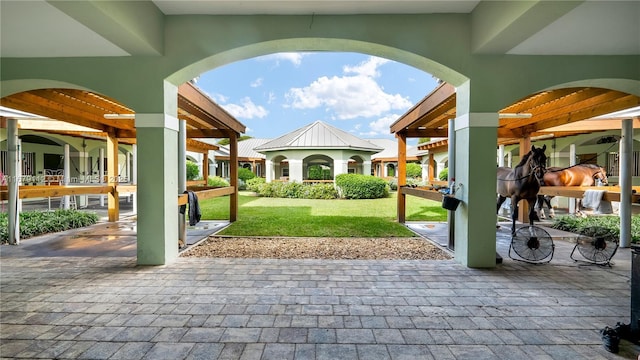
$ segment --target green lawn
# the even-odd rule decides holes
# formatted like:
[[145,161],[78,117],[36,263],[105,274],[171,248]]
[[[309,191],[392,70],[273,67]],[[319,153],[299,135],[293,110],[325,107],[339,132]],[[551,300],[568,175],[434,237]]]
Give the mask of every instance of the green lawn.
[[[396,221],[396,192],[392,193],[389,198],[369,200],[320,200],[269,198],[256,197],[250,192],[240,192],[238,219],[220,234],[226,235],[273,236],[345,237],[409,237],[415,235]],[[446,212],[438,202],[407,196],[407,221],[446,221]],[[221,197],[201,201],[200,204],[203,220],[229,219],[229,197]]]

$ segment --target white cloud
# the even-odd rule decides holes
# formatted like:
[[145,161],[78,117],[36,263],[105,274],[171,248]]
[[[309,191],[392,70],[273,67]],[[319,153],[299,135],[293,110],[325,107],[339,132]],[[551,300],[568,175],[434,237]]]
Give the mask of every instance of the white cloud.
[[272,91],[270,91],[267,95],[267,102],[268,104],[272,104],[276,99],[276,96],[274,92]]
[[325,106],[327,111],[334,111],[336,119],[351,119],[359,117],[370,117],[379,116],[391,110],[406,110],[412,105],[409,99],[399,94],[387,94],[372,77],[359,75],[341,77],[335,76],[330,78],[326,77],[319,78],[308,86],[303,88],[291,88],[286,96],[290,103],[291,107],[299,109],[310,109]]
[[255,58],[258,60],[265,61],[275,61],[276,65],[280,65],[280,61],[288,61],[292,63],[296,67],[300,66],[303,58],[304,57],[310,54],[309,53],[295,52],[285,52],[281,53],[271,54]]
[[249,85],[254,88],[259,87],[262,85],[264,79],[261,77],[259,78],[258,78]]
[[398,119],[401,115],[394,114],[390,114],[375,121],[368,123],[371,130],[367,135],[371,136],[376,135],[390,135],[390,125]]
[[226,102],[228,101],[228,97],[225,96],[221,94],[217,93],[212,94],[206,93],[213,101],[219,104],[227,103]]
[[352,66],[345,65],[343,68],[344,73],[348,74],[351,73],[356,73],[354,74],[370,77],[376,77],[380,76],[378,69],[378,67],[390,61],[389,60],[382,58],[372,56],[368,60],[364,61],[357,65],[352,67]]
[[222,105],[224,109],[228,111],[232,115],[237,118],[249,119],[258,118],[262,118],[268,115],[268,111],[263,107],[259,105],[254,104],[250,98],[246,97],[240,100],[240,104],[226,104]]

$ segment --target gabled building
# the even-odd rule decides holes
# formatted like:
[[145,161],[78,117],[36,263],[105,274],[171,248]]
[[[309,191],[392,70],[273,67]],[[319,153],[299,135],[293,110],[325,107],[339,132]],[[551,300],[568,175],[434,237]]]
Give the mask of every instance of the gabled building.
[[266,177],[267,182],[274,180],[287,180],[300,182],[309,179],[309,170],[314,166],[318,166],[328,171],[330,178],[334,179],[336,175],[344,173],[371,174],[371,158],[373,154],[380,152],[383,148],[320,121],[313,123],[284,135],[254,148],[255,151],[265,155]]

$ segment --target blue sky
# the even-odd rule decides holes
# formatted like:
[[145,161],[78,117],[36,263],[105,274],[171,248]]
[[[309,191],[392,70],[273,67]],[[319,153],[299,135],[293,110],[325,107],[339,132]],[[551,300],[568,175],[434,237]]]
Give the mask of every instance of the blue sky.
[[362,138],[394,138],[389,132],[389,125],[436,87],[437,80],[428,73],[406,65],[378,57],[355,53],[311,52],[307,53],[278,53],[232,63],[202,74],[197,80],[197,86],[204,91],[215,101],[247,127],[246,135],[258,138],[274,138],[318,120],[325,122]]

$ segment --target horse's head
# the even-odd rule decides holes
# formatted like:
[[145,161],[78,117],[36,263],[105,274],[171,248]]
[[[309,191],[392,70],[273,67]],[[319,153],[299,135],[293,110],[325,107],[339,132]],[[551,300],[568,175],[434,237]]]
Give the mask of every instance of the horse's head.
[[595,172],[593,176],[596,181],[597,184],[598,180],[602,183],[600,184],[607,186],[608,184],[608,180],[605,169],[601,167],[599,167],[599,169]]
[[547,156],[545,155],[546,145],[540,148],[536,148],[532,145],[530,154],[528,162],[531,173],[534,175],[540,185],[544,185],[544,174],[546,171]]

